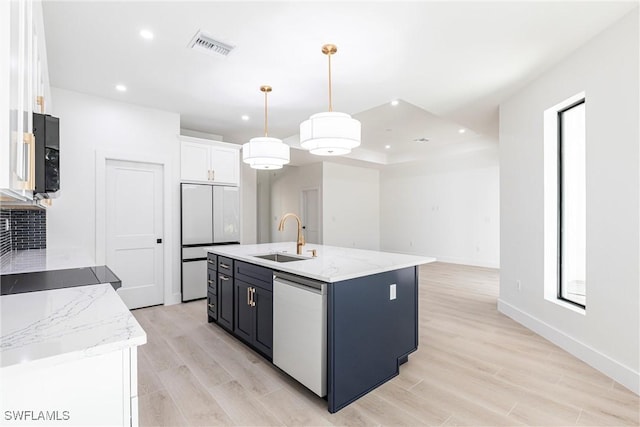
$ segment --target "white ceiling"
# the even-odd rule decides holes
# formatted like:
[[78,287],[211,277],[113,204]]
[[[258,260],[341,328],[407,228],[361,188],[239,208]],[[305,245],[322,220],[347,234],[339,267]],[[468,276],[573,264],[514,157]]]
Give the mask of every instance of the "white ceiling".
[[[180,113],[182,128],[222,135],[226,141],[242,143],[263,133],[263,95],[258,88],[265,83],[274,87],[269,97],[269,134],[296,146],[299,123],[314,113],[327,110],[327,59],[319,50],[324,43],[335,43],[339,50],[332,60],[334,110],[352,114],[362,122],[362,147],[355,150],[352,157],[384,164],[420,157],[428,145],[497,141],[497,108],[500,102],[638,5],[638,2],[589,1],[493,2],[323,2],[107,1],[44,1],[44,16],[50,79],[53,86]],[[213,57],[188,49],[187,45],[199,28],[220,41],[237,47],[228,57]],[[156,37],[149,42],[138,35],[141,29],[151,30]],[[113,88],[120,82],[129,89],[123,94]],[[421,136],[431,140],[426,145],[412,142]],[[393,99],[400,99],[398,107],[388,104]],[[250,115],[250,121],[241,121],[242,114]]]

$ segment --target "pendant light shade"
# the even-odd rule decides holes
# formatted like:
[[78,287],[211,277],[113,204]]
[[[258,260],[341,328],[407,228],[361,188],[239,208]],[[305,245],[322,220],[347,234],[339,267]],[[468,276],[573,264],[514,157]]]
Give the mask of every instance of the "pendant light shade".
[[261,86],[260,89],[265,95],[265,118],[264,137],[259,137],[251,138],[248,143],[243,144],[243,162],[249,164],[251,168],[258,169],[278,169],[282,168],[284,164],[288,164],[290,160],[290,147],[279,139],[268,136],[267,93],[272,91],[271,86]]
[[251,138],[248,143],[243,144],[243,161],[255,169],[278,169],[282,168],[284,164],[288,164],[290,160],[289,146],[283,143],[280,139],[269,137],[257,137]]
[[322,47],[322,52],[328,56],[329,70],[329,111],[312,115],[309,119],[301,123],[300,128],[300,143],[303,148],[309,150],[312,154],[328,156],[342,155],[350,153],[352,149],[360,145],[361,137],[361,125],[359,121],[352,118],[349,114],[336,112],[332,110],[331,65],[331,56],[337,52],[337,46],[328,44]]

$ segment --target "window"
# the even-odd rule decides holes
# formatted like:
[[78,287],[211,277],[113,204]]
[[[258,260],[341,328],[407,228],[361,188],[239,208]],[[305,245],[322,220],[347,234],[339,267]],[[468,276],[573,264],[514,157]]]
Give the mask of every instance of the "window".
[[586,152],[585,148],[586,136],[585,109],[585,99],[583,98],[557,111],[557,134],[558,144],[557,175],[558,239],[557,298],[572,303],[584,308],[586,304]]

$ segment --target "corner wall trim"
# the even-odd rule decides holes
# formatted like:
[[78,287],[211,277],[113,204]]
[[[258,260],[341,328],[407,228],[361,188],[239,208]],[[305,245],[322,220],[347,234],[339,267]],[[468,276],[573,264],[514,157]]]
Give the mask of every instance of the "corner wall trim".
[[498,311],[550,341],[571,354],[619,383],[640,396],[640,373],[614,360],[595,349],[577,340],[558,329],[538,319],[506,302],[499,298],[497,303]]

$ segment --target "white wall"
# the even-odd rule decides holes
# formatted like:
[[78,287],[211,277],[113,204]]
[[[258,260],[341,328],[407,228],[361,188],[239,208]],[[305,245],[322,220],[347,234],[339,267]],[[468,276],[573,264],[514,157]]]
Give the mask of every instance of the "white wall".
[[[500,111],[501,262],[499,310],[554,342],[634,391],[640,393],[640,334],[639,199],[639,77],[638,8],[593,39],[502,105]],[[543,111],[582,91],[586,93],[587,195],[587,246],[586,313],[571,310],[544,297]],[[521,280],[521,291],[516,286],[516,280]]]
[[379,170],[327,162],[323,162],[322,186],[323,244],[337,246],[376,250],[380,250],[380,175]]
[[164,212],[165,220],[171,225],[165,231],[164,240],[169,249],[168,265],[165,269],[165,303],[180,302],[180,266],[179,191],[180,151],[177,136],[179,132],[179,115],[60,89],[52,88],[53,106],[52,114],[60,117],[61,171],[61,195],[47,211],[47,245],[51,248],[62,248],[75,247],[83,249],[90,257],[96,258],[96,150],[141,158],[160,159],[166,161],[165,174],[169,173],[173,184],[167,194],[169,210]]
[[278,225],[281,218],[285,213],[292,212],[300,216],[302,210],[301,201],[301,193],[303,189],[310,188],[322,188],[322,163],[317,163],[300,166],[286,166],[280,170],[269,172],[270,188],[270,216],[269,220],[270,236],[272,242],[279,242],[296,241],[297,235],[297,230],[295,221],[289,219],[285,225],[285,229],[281,232],[277,230]]
[[257,242],[257,171],[245,163],[241,163],[240,171],[241,175],[241,179],[240,183],[241,189],[241,244],[253,244]]
[[433,152],[428,159],[415,162],[386,166],[381,172],[380,178],[381,230],[381,248],[386,251],[418,254],[436,257],[439,261],[498,268],[500,263],[499,252],[499,181],[498,149],[496,144],[481,144],[482,149],[459,150],[453,147]]

